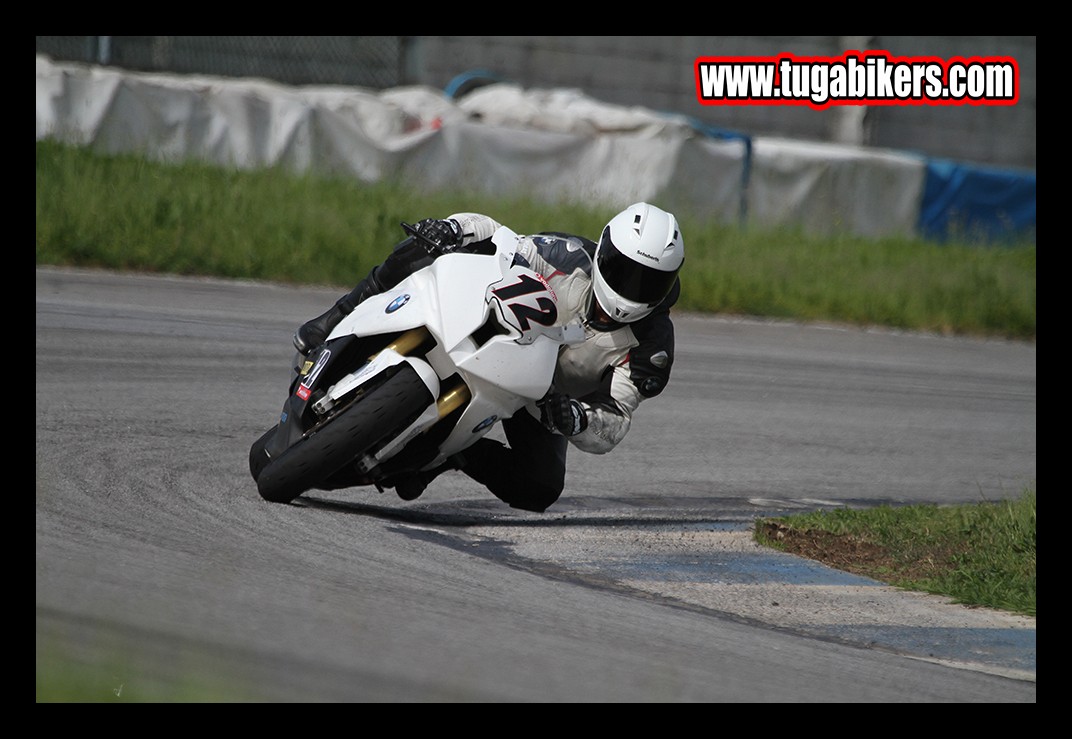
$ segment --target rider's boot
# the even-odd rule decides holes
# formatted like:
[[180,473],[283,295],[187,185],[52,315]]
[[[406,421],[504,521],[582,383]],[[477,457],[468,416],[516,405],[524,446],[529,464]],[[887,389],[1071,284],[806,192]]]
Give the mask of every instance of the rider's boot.
[[325,341],[333,329],[363,301],[393,287],[417,270],[430,264],[432,259],[427,250],[413,238],[408,238],[399,243],[383,263],[374,269],[347,294],[343,296],[327,311],[302,325],[294,334],[293,341],[295,347],[301,354],[307,354]]
[[307,354],[325,341],[332,330],[364,300],[383,291],[375,277],[375,268],[365,279],[358,283],[352,291],[338,299],[327,311],[302,325],[294,334],[293,341],[295,348],[303,355]]
[[395,483],[395,491],[401,500],[410,501],[417,499],[424,491],[431,480],[425,473],[418,472],[400,479]]
[[421,471],[399,478],[394,484],[395,491],[402,500],[411,501],[417,499],[434,479],[445,471],[462,469],[465,460],[461,454],[455,454],[450,457],[441,465],[428,471]]

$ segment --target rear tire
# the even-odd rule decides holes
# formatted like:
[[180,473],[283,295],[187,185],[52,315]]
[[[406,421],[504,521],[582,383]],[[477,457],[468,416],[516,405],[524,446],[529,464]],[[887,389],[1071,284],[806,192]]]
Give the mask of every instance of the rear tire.
[[318,484],[356,458],[378,442],[400,429],[400,424],[408,424],[435,399],[411,365],[403,364],[396,373],[314,433],[300,441],[262,468],[256,477],[259,494],[269,502],[287,503]]

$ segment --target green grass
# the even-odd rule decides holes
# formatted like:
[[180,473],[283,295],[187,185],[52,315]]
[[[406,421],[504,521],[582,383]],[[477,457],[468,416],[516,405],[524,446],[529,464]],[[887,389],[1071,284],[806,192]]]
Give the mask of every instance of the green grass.
[[257,700],[245,685],[236,685],[232,679],[226,679],[202,664],[185,664],[186,660],[180,659],[178,666],[172,662],[154,663],[155,657],[136,653],[138,648],[128,645],[117,649],[108,656],[98,654],[76,658],[53,642],[41,644],[42,637],[38,633],[38,652],[36,662],[36,703],[237,703]]
[[[426,194],[392,182],[365,184],[352,179],[296,174],[280,169],[241,171],[192,162],[153,162],[137,155],[106,155],[50,141],[36,142],[36,264],[84,266],[351,287],[403,236],[398,224],[469,209],[489,214],[522,233],[543,230],[570,231],[596,237],[612,211],[569,203],[554,205],[521,198],[492,198],[459,190]],[[821,321],[1034,340],[1036,329],[1036,247],[1032,244],[933,243],[912,238],[865,239],[846,236],[820,237],[786,229],[772,230],[715,222],[700,213],[679,212],[687,253],[680,308],[691,311]]]
[[1036,492],[1030,489],[1015,500],[948,506],[925,505],[858,510],[838,509],[756,521],[756,538],[761,544],[803,555],[901,588],[948,596],[962,604],[987,607],[1036,616]]

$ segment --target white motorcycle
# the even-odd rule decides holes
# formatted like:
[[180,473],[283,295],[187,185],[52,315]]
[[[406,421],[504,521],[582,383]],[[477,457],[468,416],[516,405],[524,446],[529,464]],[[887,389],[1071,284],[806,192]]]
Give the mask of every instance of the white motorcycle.
[[[374,485],[381,491],[405,475],[436,468],[489,432],[498,422],[535,405],[552,387],[560,346],[584,340],[583,328],[576,322],[563,325],[556,295],[546,281],[516,251],[518,235],[504,226],[492,237],[494,248],[478,253],[462,248],[443,254],[390,290],[365,300],[333,330],[324,344],[300,360],[278,422],[251,445],[249,466],[261,497],[272,502],[289,502],[309,490]],[[410,238],[422,239],[410,225],[402,224]],[[425,245],[433,254],[438,247],[428,241]]]

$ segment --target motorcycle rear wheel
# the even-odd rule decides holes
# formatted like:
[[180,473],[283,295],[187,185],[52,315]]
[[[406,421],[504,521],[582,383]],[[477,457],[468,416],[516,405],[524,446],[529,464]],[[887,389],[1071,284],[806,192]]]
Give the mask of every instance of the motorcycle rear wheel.
[[317,430],[288,449],[280,456],[262,468],[256,478],[259,494],[267,501],[287,504],[312,488],[400,428],[400,424],[407,424],[435,400],[412,366],[403,363],[397,373]]

